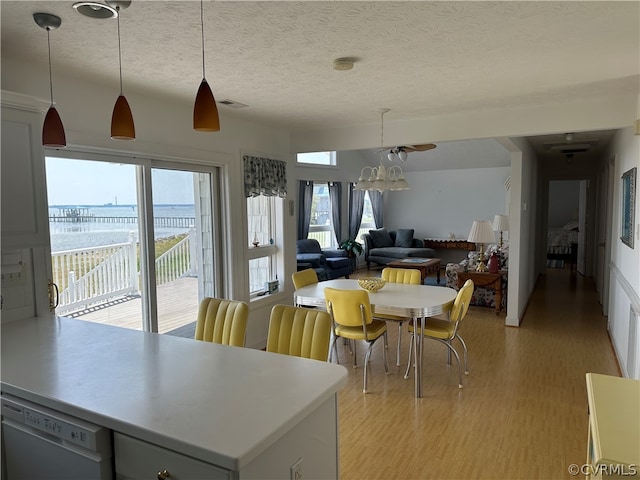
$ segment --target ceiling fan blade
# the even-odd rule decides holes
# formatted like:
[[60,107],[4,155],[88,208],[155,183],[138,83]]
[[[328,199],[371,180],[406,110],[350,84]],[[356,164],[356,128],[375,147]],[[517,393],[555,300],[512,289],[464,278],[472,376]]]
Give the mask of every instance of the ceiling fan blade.
[[437,148],[435,144],[430,143],[430,144],[409,145],[402,147],[405,151],[409,152],[418,151],[426,151]]

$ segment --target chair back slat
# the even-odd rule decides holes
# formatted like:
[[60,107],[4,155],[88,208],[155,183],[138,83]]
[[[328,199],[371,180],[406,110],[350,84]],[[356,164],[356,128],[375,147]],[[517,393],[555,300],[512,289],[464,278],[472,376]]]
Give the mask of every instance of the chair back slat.
[[331,317],[326,311],[283,305],[275,305],[272,309],[270,317],[266,351],[324,361],[328,358],[332,327]]
[[236,346],[244,346],[245,342],[246,330],[249,309],[246,302],[216,298],[206,297],[201,302],[199,308],[194,339],[227,345]]
[[409,269],[389,267],[385,267],[382,271],[381,277],[388,282],[393,283],[397,283],[417,285],[421,284],[421,274],[419,270],[413,269]]

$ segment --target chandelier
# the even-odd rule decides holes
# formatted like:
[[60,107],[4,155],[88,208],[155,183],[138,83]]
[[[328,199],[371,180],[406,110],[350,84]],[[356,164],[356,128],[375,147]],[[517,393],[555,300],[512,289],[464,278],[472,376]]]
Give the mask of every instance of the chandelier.
[[383,117],[391,109],[385,108],[377,110],[381,115],[381,140],[380,163],[377,167],[365,166],[362,170],[354,190],[372,191],[370,190],[382,192],[389,190],[395,191],[398,190],[407,190],[410,188],[404,176],[402,169],[399,165],[394,165],[388,168],[383,165],[384,137],[384,126]]

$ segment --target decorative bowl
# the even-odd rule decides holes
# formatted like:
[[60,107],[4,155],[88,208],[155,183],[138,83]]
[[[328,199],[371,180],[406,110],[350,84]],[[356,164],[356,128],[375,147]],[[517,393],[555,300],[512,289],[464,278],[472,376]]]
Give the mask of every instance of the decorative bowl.
[[365,278],[360,278],[357,280],[360,287],[372,293],[377,291],[384,287],[386,280],[378,277],[367,277]]

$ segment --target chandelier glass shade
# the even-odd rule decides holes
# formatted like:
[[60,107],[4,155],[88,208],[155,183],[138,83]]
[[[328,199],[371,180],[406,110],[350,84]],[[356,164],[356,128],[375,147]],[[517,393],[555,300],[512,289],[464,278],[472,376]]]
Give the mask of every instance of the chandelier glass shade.
[[[407,190],[410,188],[408,183],[400,166],[395,165],[388,168],[381,164],[376,167],[365,166],[362,170],[354,190],[372,190],[382,192],[388,190],[394,191],[403,190]],[[368,176],[365,174],[369,172]]]
[[402,148],[397,148],[389,151],[388,156],[389,161],[396,161],[398,160],[402,162],[406,161],[407,157],[407,152]]
[[[381,115],[381,138],[380,163],[377,167],[365,166],[361,171],[360,177],[354,188],[355,190],[383,192],[389,190],[393,191],[406,190],[411,189],[405,178],[402,168],[398,165],[394,165],[386,168],[383,163],[384,137],[384,125],[383,116],[391,109],[385,108],[377,110]],[[403,153],[406,160],[406,152],[400,149],[392,150],[388,153],[389,160],[399,159],[403,160],[399,154]]]

